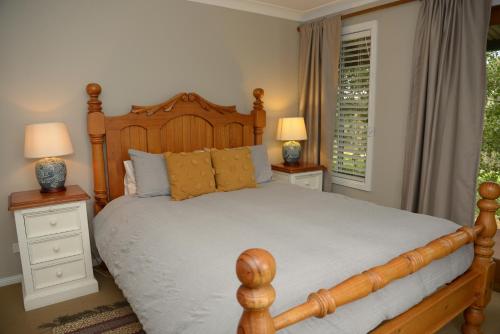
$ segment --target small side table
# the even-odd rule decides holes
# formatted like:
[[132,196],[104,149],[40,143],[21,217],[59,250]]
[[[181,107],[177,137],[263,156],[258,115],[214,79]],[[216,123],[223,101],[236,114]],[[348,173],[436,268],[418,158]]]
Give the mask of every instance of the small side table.
[[78,185],[67,186],[66,191],[57,193],[41,193],[37,190],[18,192],[12,193],[9,197],[9,210],[14,213],[23,273],[22,284],[25,310],[30,310],[99,291],[98,284],[93,275],[86,206],[86,201],[90,198]]
[[289,166],[282,164],[272,164],[273,176],[273,180],[280,182],[287,183],[295,185],[314,190],[322,191],[323,183],[323,172],[325,168],[321,165],[303,164],[298,165],[294,166]]

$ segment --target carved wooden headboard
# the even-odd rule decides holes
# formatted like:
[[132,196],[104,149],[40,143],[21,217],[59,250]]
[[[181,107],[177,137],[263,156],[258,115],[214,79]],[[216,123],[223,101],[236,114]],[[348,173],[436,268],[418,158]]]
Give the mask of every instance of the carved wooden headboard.
[[99,212],[109,201],[124,194],[124,170],[123,161],[129,159],[128,149],[132,148],[153,153],[172,152],[188,152],[205,148],[226,148],[261,144],[266,118],[262,100],[265,91],[257,87],[253,92],[255,100],[251,114],[239,114],[234,106],[221,106],[210,102],[195,93],[180,93],[163,103],[150,106],[132,106],[131,111],[125,115],[109,117],[102,112],[102,102],[98,99],[102,89],[99,84],[91,83],[85,88],[89,96],[87,122],[92,151],[95,203],[94,207],[95,213]]

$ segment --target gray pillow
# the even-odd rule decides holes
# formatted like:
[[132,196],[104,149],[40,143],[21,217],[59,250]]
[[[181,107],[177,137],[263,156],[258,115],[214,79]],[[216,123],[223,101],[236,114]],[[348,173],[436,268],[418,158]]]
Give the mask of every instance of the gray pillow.
[[137,197],[148,197],[168,195],[170,194],[170,190],[165,160],[163,154],[154,154],[132,149],[129,149],[128,153],[133,163],[134,171],[137,187]]
[[270,164],[268,160],[267,147],[263,145],[250,146],[252,158],[253,166],[254,164],[256,183],[262,183],[269,182],[272,177],[272,172]]

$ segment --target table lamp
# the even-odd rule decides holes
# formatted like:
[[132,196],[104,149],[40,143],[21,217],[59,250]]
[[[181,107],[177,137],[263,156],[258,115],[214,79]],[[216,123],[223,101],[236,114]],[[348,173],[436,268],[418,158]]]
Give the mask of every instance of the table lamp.
[[282,151],[285,166],[286,165],[298,165],[300,157],[301,151],[301,145],[298,141],[307,139],[307,135],[306,130],[304,119],[303,117],[288,117],[286,118],[280,118],[278,122],[277,135],[277,140],[284,141]]
[[66,125],[63,123],[58,122],[56,123],[42,123],[27,125],[25,129],[25,139],[24,156],[27,158],[43,158],[38,160],[35,166],[36,177],[41,187],[41,193],[51,193],[65,190],[66,168],[64,160],[56,157],[67,155],[73,153],[73,148]]

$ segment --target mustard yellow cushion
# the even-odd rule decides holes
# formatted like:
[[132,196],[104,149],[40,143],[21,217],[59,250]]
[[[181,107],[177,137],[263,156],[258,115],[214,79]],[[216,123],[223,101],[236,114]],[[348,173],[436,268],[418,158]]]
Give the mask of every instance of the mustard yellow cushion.
[[210,151],[212,159],[212,163],[215,170],[215,177],[218,191],[230,191],[245,188],[256,188],[256,181],[254,172],[254,168],[251,156],[251,151],[249,147],[240,147],[242,148],[225,149],[221,150],[213,149]]
[[171,192],[171,198],[174,200],[182,200],[208,193],[216,192],[216,185],[211,160],[210,152],[198,151],[189,153],[174,153],[168,152],[164,154],[166,162]]

